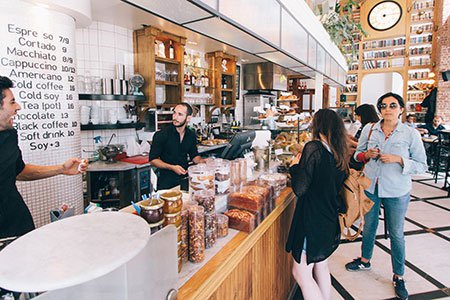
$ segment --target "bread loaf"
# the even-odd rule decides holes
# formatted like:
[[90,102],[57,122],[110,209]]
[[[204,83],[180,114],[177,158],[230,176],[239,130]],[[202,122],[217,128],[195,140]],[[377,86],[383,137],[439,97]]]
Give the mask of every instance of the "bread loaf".
[[228,211],[224,213],[224,214],[228,216],[229,220],[229,227],[238,230],[248,232],[250,232],[254,230],[256,226],[256,219],[254,215],[248,211],[236,209],[232,209]]

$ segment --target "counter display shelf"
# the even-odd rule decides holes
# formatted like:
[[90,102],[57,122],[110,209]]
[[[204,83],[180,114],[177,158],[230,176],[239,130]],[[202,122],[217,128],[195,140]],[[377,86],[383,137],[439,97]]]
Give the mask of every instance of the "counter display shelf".
[[[285,188],[276,200],[276,207],[268,217],[251,233],[240,232],[230,229],[230,238],[228,242],[215,245],[211,250],[224,245],[215,255],[194,273],[192,271],[191,264],[183,266],[182,271],[179,275],[179,288],[178,295],[179,299],[229,299],[231,294],[236,299],[286,299],[293,285],[294,280],[291,274],[292,258],[284,249],[291,220],[295,206],[295,196],[290,188]],[[193,273],[192,277],[186,281],[184,271]]]

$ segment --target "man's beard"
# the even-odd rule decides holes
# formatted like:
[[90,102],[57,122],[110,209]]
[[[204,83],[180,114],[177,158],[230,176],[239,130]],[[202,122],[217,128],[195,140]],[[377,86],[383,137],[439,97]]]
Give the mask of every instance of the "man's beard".
[[183,127],[186,123],[186,118],[181,124],[177,125],[174,123],[173,123],[175,127],[180,128],[178,127]]

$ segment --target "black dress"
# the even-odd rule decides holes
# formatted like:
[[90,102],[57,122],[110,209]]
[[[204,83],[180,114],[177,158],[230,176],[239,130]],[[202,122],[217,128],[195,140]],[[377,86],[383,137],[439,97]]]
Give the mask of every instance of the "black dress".
[[286,247],[286,252],[291,252],[295,260],[300,263],[301,254],[305,236],[307,240],[306,254],[307,252],[307,264],[323,261],[327,258],[337,249],[340,239],[340,229],[338,215],[341,208],[345,206],[339,194],[339,192],[346,177],[346,173],[338,169],[332,153],[326,149],[324,145],[319,141],[310,141],[305,146],[299,164],[292,166],[290,170],[292,178],[292,187],[298,199],[291,225]]

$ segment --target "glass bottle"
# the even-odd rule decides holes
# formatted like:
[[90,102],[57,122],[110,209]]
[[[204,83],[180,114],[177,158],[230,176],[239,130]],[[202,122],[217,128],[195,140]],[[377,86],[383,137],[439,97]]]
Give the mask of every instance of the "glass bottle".
[[169,57],[170,59],[174,59],[175,58],[174,55],[174,48],[172,44],[172,40],[170,40],[169,43]]

